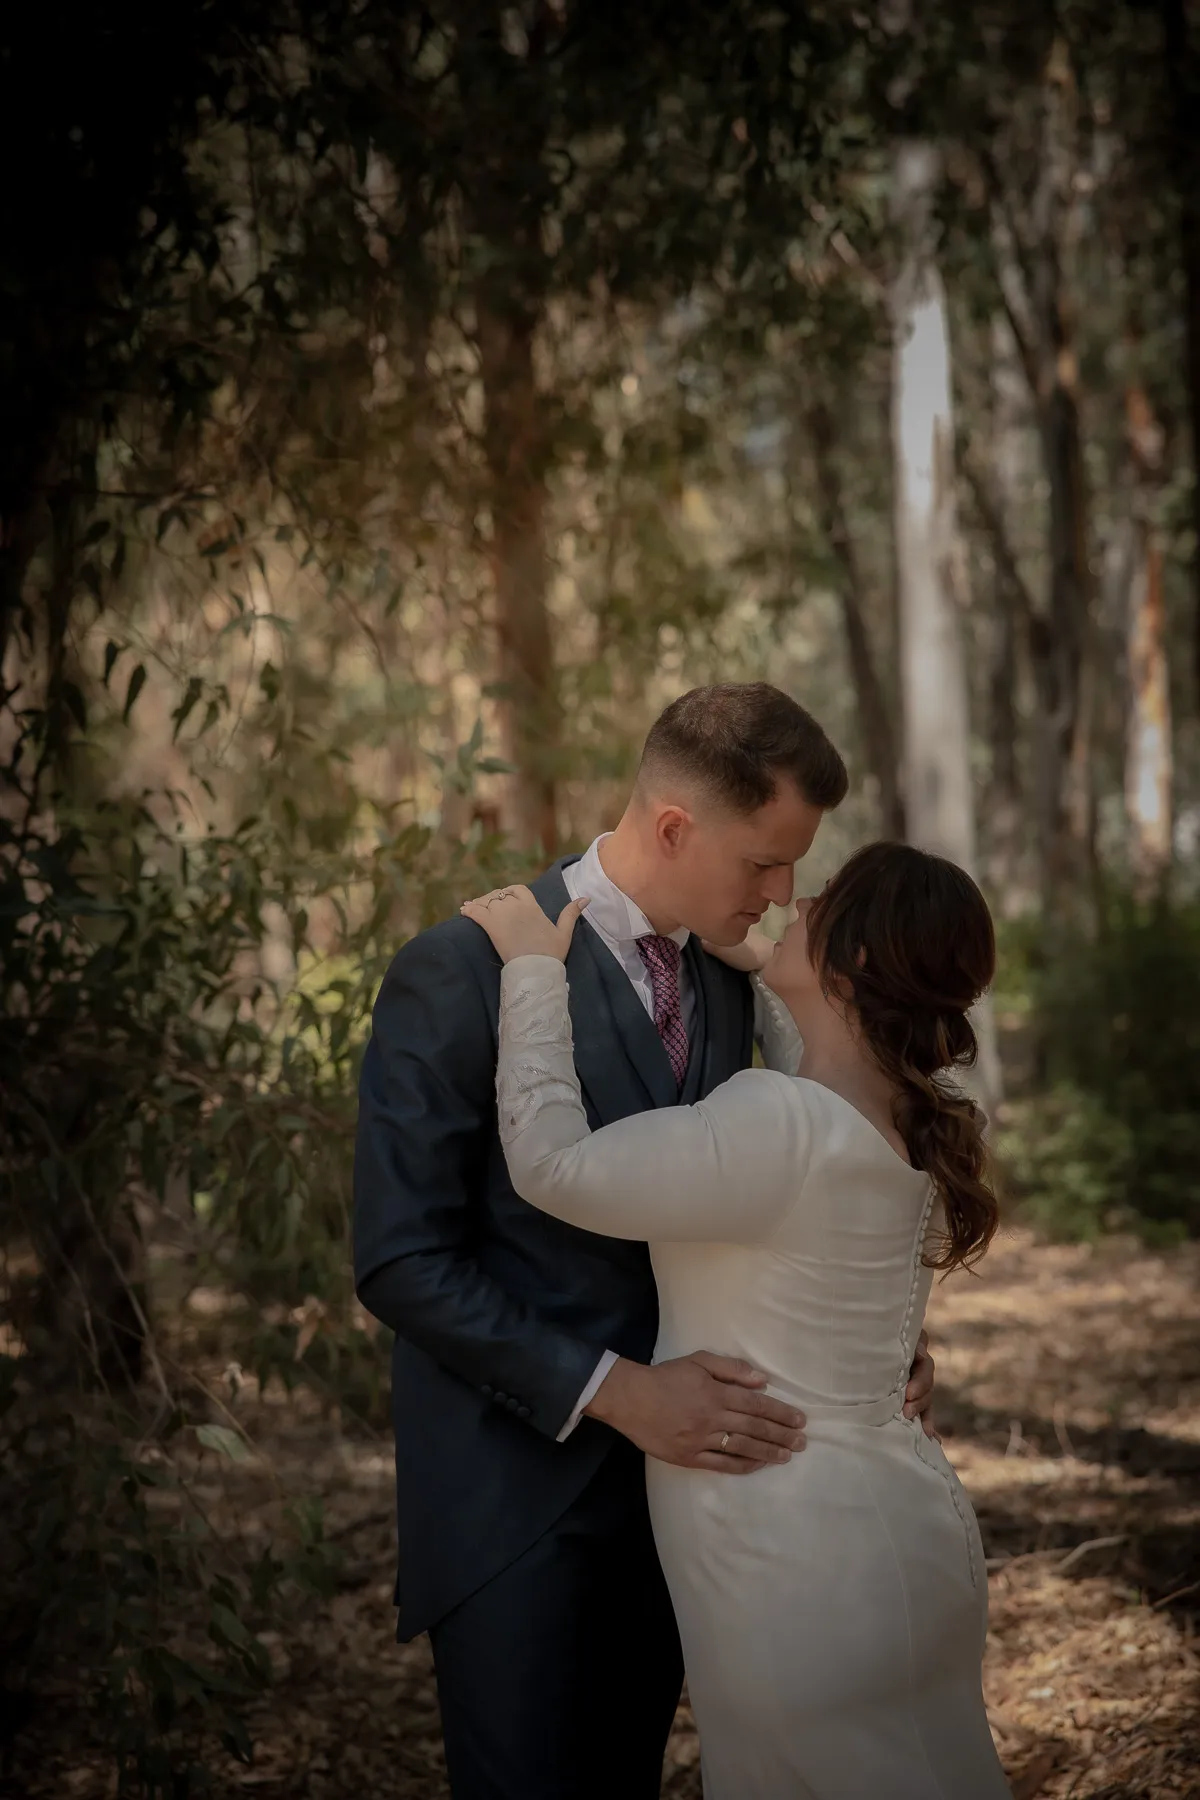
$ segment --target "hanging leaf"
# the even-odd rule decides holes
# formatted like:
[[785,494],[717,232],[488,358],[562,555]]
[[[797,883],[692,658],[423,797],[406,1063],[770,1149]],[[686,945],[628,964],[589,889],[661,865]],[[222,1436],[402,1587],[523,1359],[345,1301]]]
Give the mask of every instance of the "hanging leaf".
[[189,680],[183,697],[172,715],[174,726],[172,742],[177,740],[183,725],[200,698],[203,690],[203,681],[198,677],[193,676]]
[[143,663],[139,663],[132,672],[129,681],[122,716],[122,723],[128,722],[133,707],[146,681],[146,671]]

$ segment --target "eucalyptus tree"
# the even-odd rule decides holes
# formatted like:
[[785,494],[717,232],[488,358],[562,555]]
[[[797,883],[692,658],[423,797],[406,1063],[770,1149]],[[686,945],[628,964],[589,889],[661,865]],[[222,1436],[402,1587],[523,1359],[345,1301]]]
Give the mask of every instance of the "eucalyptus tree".
[[[740,309],[747,290],[778,284],[786,248],[808,228],[811,203],[835,198],[843,161],[838,114],[856,39],[855,24],[836,7],[756,7],[740,0],[670,7],[595,0],[533,0],[507,7],[444,2],[410,9],[368,3],[356,11],[352,28],[313,50],[311,106],[351,157],[368,211],[384,324],[394,359],[407,358],[409,397],[424,382],[427,405],[447,405],[422,373],[436,332],[447,333],[437,368],[458,383],[455,483],[469,500],[476,539],[490,572],[498,680],[514,777],[509,820],[520,842],[551,847],[557,834],[556,787],[562,764],[562,723],[549,592],[548,518],[554,478],[595,432],[590,398],[555,383],[555,345],[565,329],[586,335],[623,305],[665,312],[701,287],[720,306]],[[751,328],[761,332],[770,312],[760,309]]]

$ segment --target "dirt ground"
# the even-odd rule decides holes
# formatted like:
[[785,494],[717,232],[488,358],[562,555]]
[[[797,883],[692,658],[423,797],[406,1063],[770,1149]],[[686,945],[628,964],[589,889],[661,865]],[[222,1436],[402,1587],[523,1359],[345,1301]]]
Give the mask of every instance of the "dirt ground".
[[[1147,1800],[1200,1792],[1200,1245],[1159,1257],[1122,1241],[1096,1247],[1048,1247],[1017,1231],[997,1242],[978,1279],[957,1277],[935,1292],[929,1323],[938,1365],[939,1419],[949,1451],[978,1510],[988,1557],[992,1613],[985,1689],[996,1741],[1018,1800]],[[344,1555],[338,1591],[327,1608],[269,1646],[277,1678],[254,1715],[255,1764],[220,1771],[216,1791],[231,1796],[259,1791],[270,1800],[436,1800],[447,1794],[427,1644],[396,1647],[392,1619],[391,1453],[388,1442],[340,1432],[296,1403],[246,1396],[238,1409],[263,1458],[229,1472],[241,1516],[263,1523],[286,1497],[322,1489],[328,1528]],[[19,1739],[9,1792],[88,1800],[114,1790],[66,1699]],[[697,1734],[684,1705],[671,1740],[662,1790],[672,1800],[699,1800]]]

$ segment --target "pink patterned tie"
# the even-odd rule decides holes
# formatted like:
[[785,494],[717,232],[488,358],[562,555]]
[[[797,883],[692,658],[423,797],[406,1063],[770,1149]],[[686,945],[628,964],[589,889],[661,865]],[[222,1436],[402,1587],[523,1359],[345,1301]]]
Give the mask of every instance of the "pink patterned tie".
[[676,1079],[677,1089],[682,1089],[689,1061],[689,1043],[683,1019],[679,980],[681,957],[680,945],[672,938],[648,934],[637,939],[637,946],[651,980],[655,1023],[664,1044]]

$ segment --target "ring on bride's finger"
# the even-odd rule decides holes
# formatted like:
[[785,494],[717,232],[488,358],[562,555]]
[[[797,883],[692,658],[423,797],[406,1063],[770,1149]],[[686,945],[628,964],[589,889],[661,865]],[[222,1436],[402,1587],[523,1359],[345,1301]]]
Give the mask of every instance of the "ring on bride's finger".
[[719,1447],[719,1452],[725,1452],[730,1440],[730,1433],[726,1430],[722,1436]]

